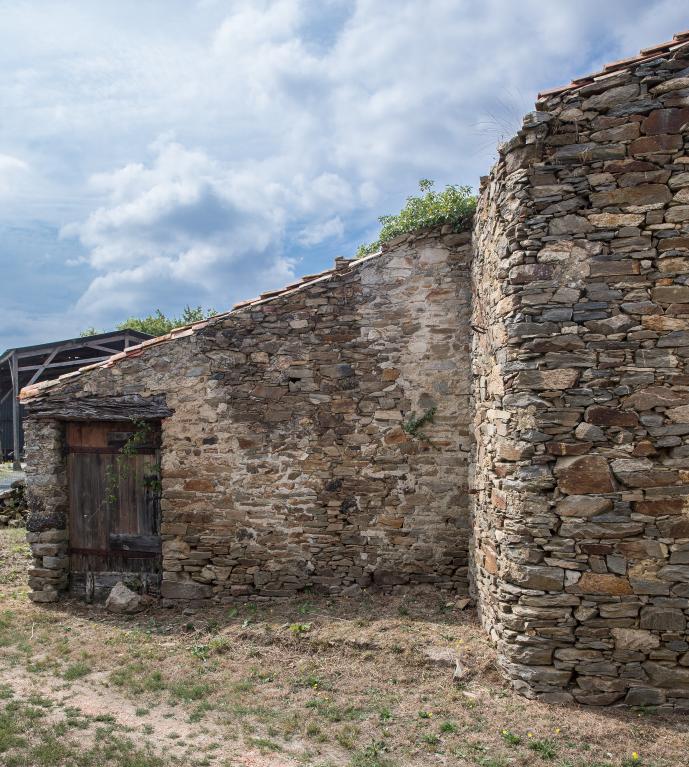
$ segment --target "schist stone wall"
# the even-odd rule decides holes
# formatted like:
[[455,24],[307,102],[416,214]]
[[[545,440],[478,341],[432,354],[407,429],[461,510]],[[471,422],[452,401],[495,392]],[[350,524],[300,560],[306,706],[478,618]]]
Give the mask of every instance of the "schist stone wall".
[[[383,254],[360,262],[341,261],[332,273],[215,319],[172,340],[151,344],[107,367],[98,367],[49,387],[29,402],[27,469],[33,513],[28,524],[36,562],[30,577],[34,600],[51,602],[68,583],[67,534],[67,493],[62,446],[63,424],[40,413],[46,402],[58,398],[110,404],[128,396],[161,397],[173,415],[162,421],[162,596],[167,599],[217,600],[286,596],[311,585],[335,593],[373,585],[388,590],[404,584],[434,584],[440,588],[467,592],[469,523],[468,467],[471,444],[470,307],[470,234],[436,234],[402,237]],[[414,436],[403,429],[412,414],[420,416],[435,407],[434,423]]]
[[483,623],[499,647],[502,665],[517,689],[526,695],[596,704],[620,702],[689,708],[689,503],[689,150],[689,52],[685,44],[674,53],[541,100],[516,138],[502,148],[500,159],[483,186],[475,222],[473,363],[476,375],[475,546],[473,577]]
[[[553,701],[689,708],[689,256],[689,51],[681,42],[541,99],[517,136],[500,149],[500,159],[482,185],[471,247],[465,235],[429,233],[400,240],[380,255],[358,263],[341,261],[333,273],[183,332],[180,338],[150,344],[111,365],[24,394],[31,415],[27,435],[34,555],[34,599],[52,600],[67,583],[62,423],[39,415],[51,398],[162,397],[173,415],[163,420],[163,595],[168,598],[229,600],[287,595],[307,585],[348,592],[373,584],[388,589],[419,582],[465,591],[469,577],[483,624],[497,645],[502,668],[520,693]],[[403,422],[436,407],[435,422],[426,428],[430,443],[404,432]]]

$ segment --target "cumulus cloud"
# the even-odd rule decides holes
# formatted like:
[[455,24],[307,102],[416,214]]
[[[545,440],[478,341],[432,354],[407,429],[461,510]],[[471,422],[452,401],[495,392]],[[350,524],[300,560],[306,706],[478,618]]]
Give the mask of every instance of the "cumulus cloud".
[[25,182],[29,172],[29,168],[26,162],[16,157],[4,154],[0,154],[0,199],[9,197],[16,191],[17,185]]
[[[576,3],[496,0],[256,0],[90,3],[66,2],[11,5],[4,9],[0,41],[2,123],[0,127],[0,222],[46,220],[62,232],[61,248],[72,242],[71,266],[75,287],[62,312],[103,327],[133,312],[178,311],[185,302],[225,308],[233,301],[293,279],[295,271],[319,271],[341,252],[350,256],[359,241],[370,239],[379,215],[397,210],[422,176],[444,183],[476,183],[495,155],[495,143],[513,134],[539,89],[560,84],[607,61],[630,55],[686,26],[685,9],[673,0],[580,0]],[[16,290],[0,287],[0,302],[13,302]],[[29,265],[23,279],[30,285]]]
[[297,240],[300,244],[308,247],[320,244],[325,240],[331,238],[340,238],[344,233],[344,225],[339,215],[325,221],[316,223],[303,229],[298,235]]
[[105,203],[92,212],[83,222],[69,224],[62,229],[63,237],[78,237],[86,250],[88,264],[100,273],[91,283],[77,302],[77,308],[95,322],[111,316],[140,310],[146,301],[162,302],[171,296],[203,303],[219,300],[225,309],[246,290],[263,287],[279,279],[293,279],[292,262],[282,255],[280,244],[285,215],[284,209],[270,199],[280,195],[277,186],[258,195],[254,184],[200,150],[191,150],[175,142],[155,144],[151,162],[131,164],[110,173],[100,173],[91,179],[92,187],[106,198]]

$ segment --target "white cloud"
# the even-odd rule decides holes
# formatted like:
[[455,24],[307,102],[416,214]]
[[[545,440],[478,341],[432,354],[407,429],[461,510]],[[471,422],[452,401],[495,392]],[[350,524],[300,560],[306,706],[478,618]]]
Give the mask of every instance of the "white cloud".
[[219,0],[92,3],[65,0],[59,3],[4,3],[0,42],[2,122],[0,126],[0,195],[16,192],[0,211],[0,220],[45,218],[82,243],[71,263],[89,265],[78,273],[85,282],[74,310],[87,324],[112,322],[130,312],[146,312],[158,306],[171,312],[187,302],[225,307],[233,300],[292,279],[299,248],[310,248],[299,268],[309,272],[327,266],[338,248],[353,250],[357,239],[367,237],[379,215],[397,210],[422,176],[444,183],[475,183],[489,168],[497,141],[514,131],[540,89],[560,84],[607,61],[630,55],[686,26],[683,5],[669,0],[580,0],[576,3],[499,0]]
[[165,144],[157,143],[150,164],[131,164],[109,174],[102,173],[92,178],[92,184],[107,200],[83,222],[70,224],[63,229],[63,237],[77,236],[88,251],[88,263],[101,274],[93,280],[76,305],[93,322],[136,311],[147,301],[164,302],[166,293],[201,296],[205,302],[219,300],[222,308],[241,297],[243,290],[266,287],[277,279],[293,279],[292,262],[282,255],[280,243],[285,213],[278,203],[266,204],[269,198],[280,197],[278,186],[258,195],[256,185],[200,150],[190,150],[174,142]]
[[18,158],[7,155],[0,154],[0,174],[6,175],[5,174],[21,171],[28,170],[28,167],[26,163]]
[[17,185],[25,183],[29,172],[29,167],[26,162],[16,157],[4,154],[0,154],[0,199],[11,196],[17,189]]
[[298,235],[297,240],[301,245],[308,246],[313,246],[321,243],[325,240],[331,238],[341,238],[344,233],[344,225],[339,215],[332,218],[312,225],[304,228]]

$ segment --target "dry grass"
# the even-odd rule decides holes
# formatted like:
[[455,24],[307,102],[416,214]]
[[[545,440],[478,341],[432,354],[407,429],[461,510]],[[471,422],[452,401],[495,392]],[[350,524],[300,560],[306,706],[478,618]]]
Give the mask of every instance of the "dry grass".
[[[334,600],[310,595],[290,602],[220,608],[191,614],[157,608],[132,618],[111,616],[101,608],[68,602],[46,607],[35,606],[26,599],[25,574],[28,558],[20,530],[1,530],[0,541],[0,765],[163,767],[170,765],[203,765],[399,767],[406,765],[474,765],[478,767],[631,767],[677,767],[688,763],[689,723],[680,716],[658,716],[649,711],[603,710],[547,706],[519,698],[508,690],[494,668],[494,654],[472,615],[436,594],[389,598],[374,595]],[[445,647],[461,652],[473,675],[463,688],[452,682],[452,668],[429,661],[423,650]]]

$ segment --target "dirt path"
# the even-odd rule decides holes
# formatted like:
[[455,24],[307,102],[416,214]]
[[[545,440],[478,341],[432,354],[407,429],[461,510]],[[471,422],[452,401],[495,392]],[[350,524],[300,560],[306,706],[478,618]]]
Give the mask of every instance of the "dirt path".
[[[30,673],[20,667],[0,668],[0,685],[7,685],[13,692],[15,697],[30,701],[37,698],[47,699],[54,703],[45,720],[53,724],[63,719],[65,709],[78,709],[81,715],[96,720],[113,717],[118,725],[124,729],[139,732],[146,728],[146,737],[157,754],[184,759],[190,751],[201,752],[223,738],[219,728],[207,724],[202,728],[184,718],[185,712],[176,706],[160,703],[141,714],[142,707],[107,684],[107,672],[94,672],[86,679],[67,682],[62,678],[46,673]],[[266,755],[254,750],[225,742],[210,759],[210,764],[221,764],[235,767],[293,767],[297,763],[288,756]]]

